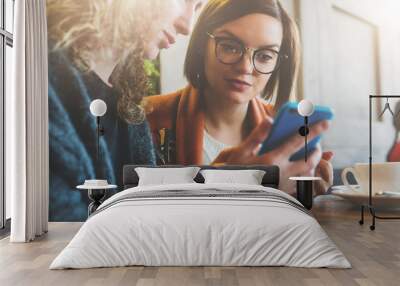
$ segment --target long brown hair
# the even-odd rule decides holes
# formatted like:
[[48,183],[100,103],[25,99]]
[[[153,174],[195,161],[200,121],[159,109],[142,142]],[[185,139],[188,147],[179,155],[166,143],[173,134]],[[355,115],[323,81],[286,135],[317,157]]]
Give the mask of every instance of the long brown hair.
[[185,61],[185,75],[190,83],[197,89],[203,89],[206,83],[204,67],[206,51],[206,47],[208,40],[207,32],[212,32],[219,27],[229,22],[250,14],[257,13],[265,14],[275,18],[281,22],[283,29],[283,38],[279,54],[287,56],[281,62],[279,69],[273,72],[262,94],[262,98],[269,99],[276,93],[275,109],[277,109],[288,100],[295,87],[300,57],[300,45],[298,29],[295,23],[284,9],[278,0],[210,0],[202,12],[194,28],[189,45]]

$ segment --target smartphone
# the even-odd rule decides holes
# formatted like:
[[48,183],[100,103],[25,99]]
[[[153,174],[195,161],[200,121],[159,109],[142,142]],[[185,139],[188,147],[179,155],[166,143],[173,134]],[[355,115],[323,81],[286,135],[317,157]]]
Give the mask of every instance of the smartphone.
[[[304,125],[304,117],[299,114],[297,108],[299,103],[295,102],[288,102],[282,106],[275,117],[274,122],[269,135],[266,140],[262,143],[262,147],[260,148],[259,155],[261,155],[278,147],[286,141],[290,137],[298,133],[300,128]],[[320,121],[327,120],[333,120],[334,114],[331,108],[324,106],[316,106],[314,106],[314,112],[308,119],[308,123],[309,129],[314,124]],[[321,139],[321,134],[307,143],[308,149],[308,154],[312,153]],[[290,161],[296,161],[305,158],[305,149],[304,147],[295,153],[290,157]]]

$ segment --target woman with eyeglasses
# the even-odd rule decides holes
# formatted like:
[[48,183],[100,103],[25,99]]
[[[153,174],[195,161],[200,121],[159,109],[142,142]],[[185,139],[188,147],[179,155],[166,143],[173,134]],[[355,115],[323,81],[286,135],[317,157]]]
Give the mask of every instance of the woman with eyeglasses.
[[[333,154],[329,152],[322,154],[320,149],[311,154],[309,160],[289,161],[291,155],[304,146],[304,140],[300,135],[296,134],[280,147],[263,155],[258,155],[259,146],[267,137],[272,124],[274,115],[281,105],[288,101],[294,90],[299,62],[299,40],[296,25],[277,0],[210,0],[204,9],[193,31],[185,62],[185,74],[189,82],[189,86],[172,94],[153,96],[146,99],[147,115],[156,145],[158,146],[160,161],[165,163],[188,164],[254,164],[279,165],[281,172],[281,189],[294,194],[294,187],[287,178],[292,176],[317,174],[324,180],[316,186],[315,191],[324,192],[333,180],[332,166],[329,162]],[[310,127],[309,141],[329,128],[327,122],[322,122]],[[274,105],[268,104],[272,99],[276,99]]]

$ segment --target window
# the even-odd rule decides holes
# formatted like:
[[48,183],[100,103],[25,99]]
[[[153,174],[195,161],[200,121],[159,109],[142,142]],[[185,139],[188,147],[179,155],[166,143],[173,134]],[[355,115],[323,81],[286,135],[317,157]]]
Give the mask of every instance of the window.
[[4,26],[6,31],[11,32],[9,33],[13,34],[13,24],[14,16],[13,18],[14,12],[14,0],[4,0],[5,2],[5,24]]
[[5,162],[4,158],[5,152],[4,148],[5,138],[5,99],[10,92],[11,94],[11,77],[13,65],[12,50],[13,46],[14,18],[14,10],[15,0],[0,0],[0,58],[1,62],[0,71],[0,228],[4,229],[7,219],[9,219],[11,215],[10,210],[10,194],[6,192],[4,179],[5,177]]

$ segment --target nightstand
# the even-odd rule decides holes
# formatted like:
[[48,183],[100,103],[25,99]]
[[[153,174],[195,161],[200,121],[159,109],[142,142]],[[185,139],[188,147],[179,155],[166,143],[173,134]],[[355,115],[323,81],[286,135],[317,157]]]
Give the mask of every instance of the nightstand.
[[76,187],[76,188],[80,190],[88,190],[88,196],[91,202],[88,207],[88,216],[89,216],[100,206],[104,199],[106,195],[107,190],[110,189],[114,189],[118,187],[115,185],[94,186],[92,185],[80,185]]
[[316,181],[322,180],[322,178],[318,177],[290,177],[289,180],[296,181],[297,185],[297,200],[301,202],[304,206],[306,208],[309,210],[312,208],[313,200],[313,182]]

